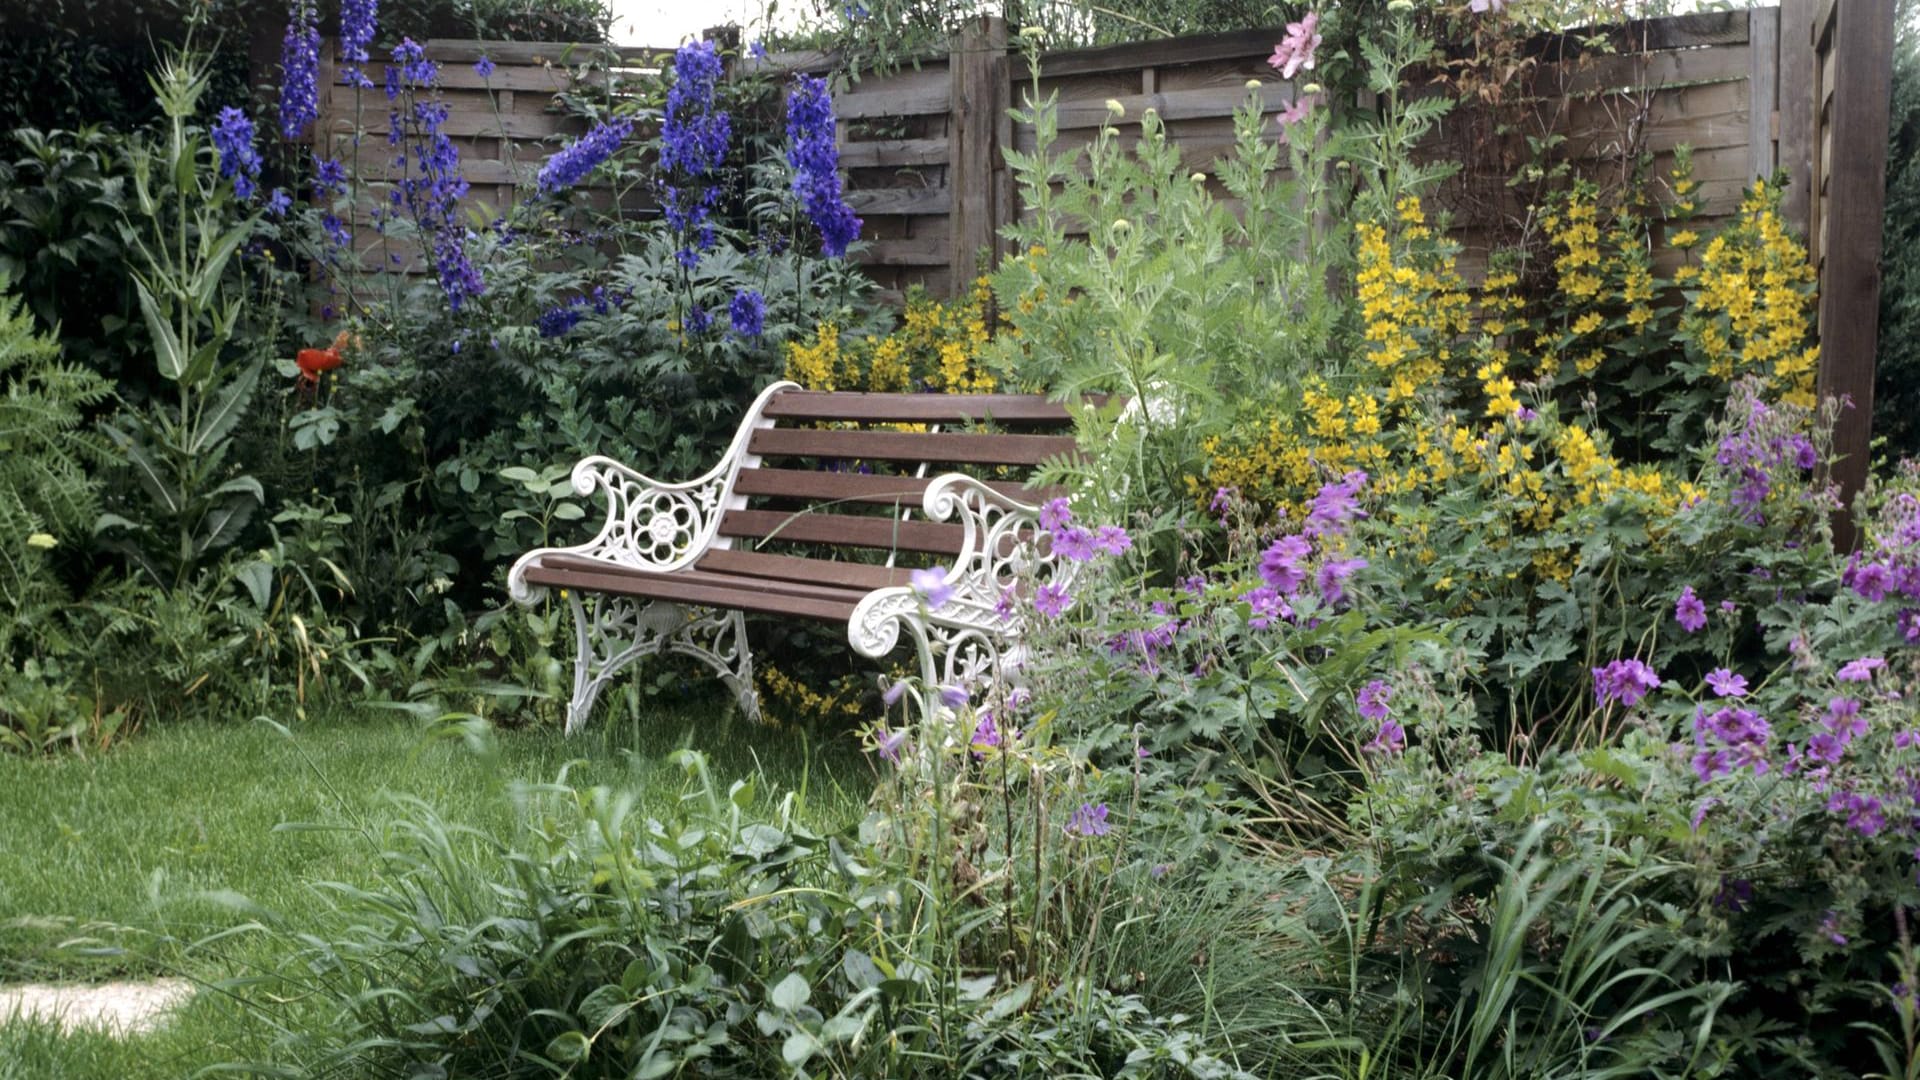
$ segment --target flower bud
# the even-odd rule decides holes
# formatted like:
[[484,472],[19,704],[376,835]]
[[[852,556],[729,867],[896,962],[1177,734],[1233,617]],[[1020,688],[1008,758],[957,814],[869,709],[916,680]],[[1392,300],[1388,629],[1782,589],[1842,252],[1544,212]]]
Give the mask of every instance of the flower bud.
[[1263,83],[1258,79],[1248,79],[1245,84],[1245,87],[1250,90],[1256,90],[1262,87]]
[[1197,171],[1191,174],[1190,179],[1191,183],[1202,184],[1207,180],[1207,175],[1203,172]]
[[1301,87],[1301,93],[1304,95],[1313,95],[1321,93],[1323,88],[1319,83],[1310,82]]
[[1021,29],[1020,36],[1032,41],[1037,41],[1043,38],[1045,32],[1043,28],[1038,26],[1029,26]]
[[1119,233],[1127,231],[1132,228],[1131,224],[1127,219],[1121,218],[1114,221],[1112,227],[1112,232]]
[[1126,112],[1125,107],[1116,99],[1110,98],[1105,101],[1105,106],[1109,114],[1117,118],[1125,117]]
[[29,535],[26,542],[28,546],[42,550],[49,550],[57,545],[57,539],[52,535],[45,532],[36,532]]
[[1404,13],[1412,11],[1414,7],[1412,0],[1390,0],[1386,8],[1391,12],[1400,13]]

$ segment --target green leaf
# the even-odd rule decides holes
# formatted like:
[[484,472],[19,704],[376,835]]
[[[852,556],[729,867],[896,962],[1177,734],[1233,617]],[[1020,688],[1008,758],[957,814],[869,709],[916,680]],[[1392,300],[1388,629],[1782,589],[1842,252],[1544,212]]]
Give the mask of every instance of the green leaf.
[[782,1046],[782,1058],[791,1067],[798,1069],[820,1049],[818,1038],[805,1031],[796,1031],[788,1036]]
[[264,610],[270,601],[273,578],[273,568],[263,560],[252,560],[242,564],[235,572],[235,577],[248,591],[256,607]]
[[523,466],[511,466],[501,470],[499,475],[503,478],[528,485],[530,489],[535,491],[544,486],[544,482],[536,472],[530,468]]
[[585,1034],[577,1031],[569,1031],[553,1039],[547,1046],[547,1056],[555,1061],[570,1064],[582,1063],[588,1058],[591,1048],[591,1043]]
[[188,440],[188,451],[196,454],[227,436],[244,415],[259,381],[262,365],[257,363],[241,373],[203,416],[199,429]]
[[560,503],[553,509],[553,517],[559,520],[578,520],[585,517],[585,512],[577,503]]
[[176,382],[185,374],[187,363],[182,344],[168,320],[170,305],[162,306],[155,298],[144,280],[136,276],[135,281],[139,301],[156,353],[156,363],[161,376]]
[[190,291],[197,305],[204,308],[210,303],[223,275],[225,265],[240,245],[252,231],[254,221],[250,218],[232,227],[215,242],[202,265]]
[[807,1004],[810,996],[810,987],[806,979],[797,972],[791,972],[772,988],[769,994],[769,1000],[776,1008],[789,1012],[795,1011]]

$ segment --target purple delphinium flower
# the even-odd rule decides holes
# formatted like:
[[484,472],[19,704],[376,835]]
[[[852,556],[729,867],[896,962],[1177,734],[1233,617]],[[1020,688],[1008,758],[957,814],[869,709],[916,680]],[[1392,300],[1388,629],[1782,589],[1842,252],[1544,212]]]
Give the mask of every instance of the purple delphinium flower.
[[1075,562],[1085,562],[1091,560],[1096,553],[1094,534],[1083,528],[1075,526],[1055,532],[1052,537],[1052,552],[1057,556]]
[[283,136],[290,140],[301,138],[318,115],[317,89],[320,37],[311,0],[296,0],[289,11],[289,19],[283,39],[282,56],[283,79],[279,107],[280,126]]
[[1376,722],[1384,720],[1389,716],[1390,708],[1388,703],[1393,691],[1391,686],[1383,680],[1375,679],[1368,682],[1356,695],[1356,702],[1359,714],[1364,718]]
[[662,119],[659,163],[662,215],[681,242],[675,258],[689,269],[697,264],[701,253],[713,247],[715,235],[710,216],[720,197],[719,172],[725,160],[731,132],[730,117],[716,105],[716,92],[723,73],[723,63],[712,42],[704,41],[682,46],[674,56],[674,82],[669,91]]
[[943,572],[937,569],[916,569],[910,575],[911,589],[923,599],[929,611],[937,610],[950,600],[954,591]]
[[468,231],[457,206],[470,188],[460,169],[459,151],[444,130],[449,114],[448,106],[436,97],[439,66],[426,57],[423,47],[409,38],[393,49],[386,79],[390,106],[388,142],[395,154],[392,163],[395,180],[388,194],[388,206],[375,212],[375,227],[383,231],[394,221],[405,217],[411,224],[422,246],[428,249],[432,269],[453,311],[459,312],[467,300],[486,291],[483,276],[464,250]]
[[491,58],[483,54],[473,65],[473,71],[480,78],[484,80],[489,79],[496,69],[495,65]]
[[1112,525],[1103,525],[1098,528],[1095,539],[1095,543],[1099,550],[1107,554],[1117,556],[1131,549],[1133,545],[1130,535],[1123,527]]
[[1872,678],[1873,672],[1886,666],[1884,659],[1877,657],[1861,657],[1847,663],[1836,674],[1836,679],[1843,682],[1865,682]]
[[316,155],[314,159],[315,171],[313,184],[316,201],[326,199],[344,190],[347,183],[347,179],[343,163],[335,158],[322,159]]
[[768,57],[768,52],[764,42],[757,40],[749,44],[748,51],[748,55],[752,58],[758,60],[764,60]]
[[730,321],[734,332],[741,337],[759,337],[764,331],[766,305],[761,293],[751,289],[742,289],[734,296],[729,308]]
[[1629,707],[1638,704],[1650,691],[1661,686],[1661,679],[1648,665],[1636,658],[1615,659],[1604,666],[1591,669],[1595,684],[1596,706],[1603,707],[1613,701]]
[[567,303],[548,310],[536,319],[536,329],[541,338],[552,339],[562,337],[572,330],[582,318],[583,297],[574,297]]
[[250,201],[256,192],[256,181],[262,164],[253,144],[254,124],[239,108],[228,106],[220,111],[211,130],[211,139],[219,153],[219,176],[232,180],[236,196]]
[[1389,755],[1401,752],[1405,746],[1405,731],[1403,725],[1392,719],[1388,718],[1381,721],[1375,737],[1362,748],[1364,752],[1385,754]]
[[619,150],[632,131],[633,121],[627,117],[597,124],[587,133],[550,156],[538,173],[537,186],[541,195],[552,195],[576,185]]
[[1051,583],[1039,587],[1034,598],[1034,607],[1040,613],[1050,618],[1058,618],[1072,605],[1072,598],[1065,587]]
[[1370,565],[1365,558],[1355,557],[1341,560],[1331,560],[1321,565],[1316,576],[1316,585],[1324,601],[1332,606],[1342,603],[1345,598],[1345,583],[1352,574]]
[[1748,682],[1745,677],[1726,668],[1718,668],[1707,675],[1706,682],[1716,696],[1724,698],[1743,698],[1748,692]]
[[1069,835],[1085,838],[1105,837],[1110,833],[1110,826],[1108,822],[1109,809],[1106,803],[1095,804],[1083,803],[1071,816],[1065,830]]
[[292,207],[292,198],[284,188],[274,188],[267,199],[266,210],[274,219],[283,218]]
[[1039,511],[1039,523],[1042,529],[1052,532],[1056,532],[1070,525],[1073,520],[1073,515],[1067,499],[1059,496],[1042,505]]
[[713,321],[712,315],[701,306],[696,304],[689,308],[684,324],[685,329],[688,335],[697,337],[703,335],[711,328]]
[[361,66],[370,60],[368,49],[376,33],[378,0],[341,0],[341,15],[338,48],[345,75],[362,89],[369,89],[373,86]]
[[1282,595],[1290,596],[1295,595],[1308,576],[1308,570],[1301,564],[1312,555],[1312,544],[1302,536],[1288,535],[1275,540],[1263,554],[1258,568],[1261,579]]
[[824,79],[798,74],[787,100],[788,161],[794,170],[793,190],[821,237],[823,255],[836,258],[844,255],[848,245],[858,239],[862,222],[845,202],[840,174],[831,98]]
[[1684,587],[1675,605],[1674,615],[1677,622],[1689,633],[1697,632],[1706,626],[1708,620],[1704,602],[1700,599],[1691,585]]

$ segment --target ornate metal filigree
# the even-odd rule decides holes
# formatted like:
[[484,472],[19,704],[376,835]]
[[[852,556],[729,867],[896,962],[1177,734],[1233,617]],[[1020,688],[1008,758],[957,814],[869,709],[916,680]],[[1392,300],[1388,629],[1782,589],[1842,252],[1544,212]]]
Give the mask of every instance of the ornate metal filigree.
[[509,594],[520,604],[536,602],[545,590],[524,580],[527,570],[549,555],[568,555],[599,560],[622,567],[662,572],[685,568],[711,548],[727,546],[727,539],[716,535],[723,512],[744,507],[744,499],[731,493],[739,469],[757,464],[759,459],[746,450],[753,431],[772,426],[762,415],[767,402],[777,393],[797,386],[784,381],[767,388],[756,401],[723,458],[712,470],[690,481],[671,483],[654,480],[612,459],[595,454],[576,463],[571,476],[572,487],[582,498],[603,491],[607,500],[606,518],[593,539],[574,546],[537,548],[519,557],[508,574]]
[[670,651],[696,659],[717,672],[733,692],[745,717],[757,721],[760,714],[742,613],[689,607],[665,602],[644,602],[629,597],[602,595],[583,598],[577,590],[567,594],[576,629],[576,658],[573,694],[567,711],[565,731],[571,735],[585,724],[602,689],[627,666],[640,658]]
[[1018,601],[1037,585],[1070,586],[1080,566],[1054,556],[1038,524],[1039,507],[1009,498],[970,476],[950,474],[935,478],[924,496],[923,507],[929,521],[958,520],[963,532],[962,552],[944,572],[954,595],[936,610],[923,612],[921,600],[909,587],[878,589],[858,605],[849,626],[849,640],[858,653],[875,658],[883,657],[897,646],[903,629],[911,636],[920,654],[922,679],[969,687],[1009,669],[1011,660],[1024,655],[1017,644],[1021,630]]

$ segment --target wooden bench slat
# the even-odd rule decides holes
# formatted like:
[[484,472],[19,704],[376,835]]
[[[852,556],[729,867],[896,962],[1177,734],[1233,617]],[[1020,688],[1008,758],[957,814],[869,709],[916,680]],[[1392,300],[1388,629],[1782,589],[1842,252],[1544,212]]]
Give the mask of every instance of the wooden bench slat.
[[908,551],[956,556],[963,548],[964,532],[961,526],[920,521],[899,521],[890,517],[862,517],[840,514],[762,510],[735,510],[724,513],[718,531],[724,536],[871,548],[889,551]]
[[1024,434],[926,433],[852,430],[821,430],[774,428],[755,431],[749,441],[749,452],[765,456],[801,456],[818,458],[960,463],[964,464],[1036,466],[1049,459],[1074,453],[1078,447],[1074,437]]
[[992,420],[1005,423],[1067,425],[1072,419],[1065,406],[1038,395],[1021,394],[856,393],[790,390],[776,395],[768,403],[762,415],[770,418],[796,420],[834,420],[948,424]]
[[713,567],[698,567],[673,571],[665,575],[620,566],[581,556],[551,555],[542,560],[544,566],[550,569],[595,573],[633,574],[671,577],[675,579],[718,587],[769,591],[786,595],[819,599],[857,602],[868,590],[811,579],[776,578],[728,573]]
[[[933,477],[888,476],[854,473],[759,467],[739,471],[733,489],[736,494],[816,501],[836,501],[918,508]],[[1019,481],[989,481],[988,486],[1011,498],[1030,503],[1044,502],[1065,492],[1058,487],[1029,487]]]
[[713,549],[695,563],[700,568],[742,576],[767,578],[776,580],[801,579],[858,590],[863,593],[887,587],[909,585],[911,570],[907,568],[814,559],[790,555],[731,549]]
[[763,582],[757,579],[721,584],[693,580],[684,572],[659,574],[608,567],[603,573],[538,565],[528,568],[524,578],[532,584],[590,592],[635,596],[685,604],[809,618],[832,623],[844,623],[851,618],[859,598],[840,600],[796,596],[759,587]]

